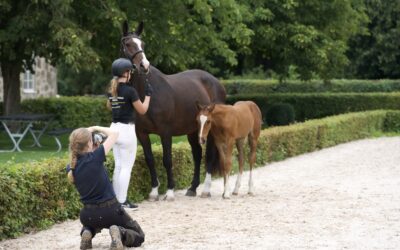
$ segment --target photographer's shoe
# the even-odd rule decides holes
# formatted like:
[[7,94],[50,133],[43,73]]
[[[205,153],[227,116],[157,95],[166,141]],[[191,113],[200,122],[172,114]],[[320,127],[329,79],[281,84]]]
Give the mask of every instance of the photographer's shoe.
[[132,203],[127,200],[123,203],[121,203],[121,206],[125,208],[126,209],[130,209],[128,210],[134,211],[138,210],[138,205]]
[[110,227],[109,230],[111,238],[110,250],[123,250],[124,248],[124,247],[121,240],[121,233],[119,227],[115,225],[114,225]]
[[82,250],[88,249],[92,249],[92,234],[89,230],[85,229],[82,233],[81,238],[80,249],[84,249]]

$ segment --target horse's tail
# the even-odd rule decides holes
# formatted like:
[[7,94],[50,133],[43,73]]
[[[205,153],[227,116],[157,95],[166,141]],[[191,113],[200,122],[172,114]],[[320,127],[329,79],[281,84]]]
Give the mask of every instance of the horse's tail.
[[221,175],[222,171],[222,167],[220,164],[219,153],[215,143],[214,140],[213,136],[209,133],[207,140],[206,149],[206,153],[205,158],[206,156],[206,162],[207,172],[213,174],[217,174]]
[[[207,90],[211,103],[225,104],[226,98],[226,92],[224,87],[217,78],[212,75],[208,73],[202,78],[203,83],[207,86],[206,90]],[[221,175],[223,166],[220,165],[220,160],[219,153],[214,140],[213,135],[209,134],[207,139],[206,152],[206,161],[207,171],[213,174],[217,173]]]

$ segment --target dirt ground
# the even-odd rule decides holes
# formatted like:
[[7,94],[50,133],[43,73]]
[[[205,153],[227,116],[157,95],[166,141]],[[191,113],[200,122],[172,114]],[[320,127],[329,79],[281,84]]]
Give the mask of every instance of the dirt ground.
[[[138,211],[129,212],[141,225],[146,234],[146,240],[141,249],[400,249],[400,137],[390,137],[357,141],[288,159],[254,170],[255,196],[247,196],[247,188],[248,172],[244,174],[239,195],[227,200],[222,199],[223,184],[221,179],[214,180],[211,188],[212,198],[184,197],[185,190],[177,191],[175,201],[141,202]],[[79,249],[81,223],[76,220],[58,224],[47,230],[13,239],[0,242],[0,249]],[[110,241],[108,230],[104,230],[93,239],[93,249],[108,249]],[[230,179],[233,189],[236,176]],[[202,190],[200,185],[198,193]]]

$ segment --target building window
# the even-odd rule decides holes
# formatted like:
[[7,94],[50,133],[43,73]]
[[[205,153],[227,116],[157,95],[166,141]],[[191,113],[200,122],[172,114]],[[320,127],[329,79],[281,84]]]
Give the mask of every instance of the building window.
[[35,88],[34,90],[35,84],[35,79],[34,74],[32,74],[30,70],[26,70],[24,75],[23,88],[24,92],[27,93],[35,93]]

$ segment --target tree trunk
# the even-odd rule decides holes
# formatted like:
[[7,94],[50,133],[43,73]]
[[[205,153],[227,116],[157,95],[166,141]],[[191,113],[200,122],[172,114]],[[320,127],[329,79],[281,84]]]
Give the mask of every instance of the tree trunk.
[[3,114],[5,115],[14,114],[20,112],[20,103],[21,99],[20,90],[20,75],[22,62],[1,62],[1,68],[3,79]]

